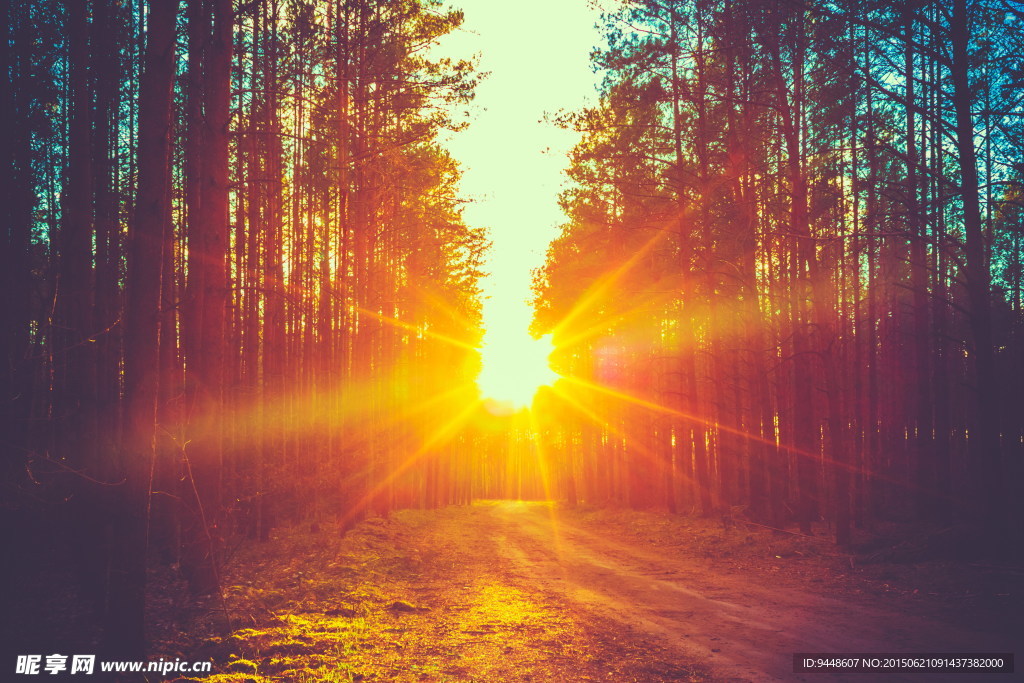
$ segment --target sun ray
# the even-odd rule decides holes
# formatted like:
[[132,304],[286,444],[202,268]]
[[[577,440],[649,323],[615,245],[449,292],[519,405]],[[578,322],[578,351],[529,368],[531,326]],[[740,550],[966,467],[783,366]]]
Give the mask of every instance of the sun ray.
[[613,329],[619,324],[642,312],[647,307],[656,306],[660,303],[671,300],[674,295],[673,292],[666,291],[658,296],[641,301],[635,306],[608,318],[600,321],[592,326],[570,336],[563,336],[559,339],[558,348],[567,349],[576,346],[589,339]]
[[[569,375],[561,375],[567,383],[577,385],[660,413],[672,415],[690,421],[695,422],[766,445],[781,451],[812,459],[855,475],[860,474],[860,469],[854,465],[838,461],[822,453],[807,451],[785,443],[772,440],[710,420],[697,417],[685,412],[637,397],[627,393],[615,390]],[[597,425],[621,436],[625,435],[584,406],[563,389],[555,387],[556,394],[571,406],[585,415]],[[907,482],[895,476],[873,471],[870,475],[879,481],[902,486],[913,492],[929,490],[913,482]],[[941,496],[945,500],[955,500],[953,496]],[[679,474],[689,480],[684,470]]]
[[767,439],[758,435],[724,425],[714,420],[710,420],[620,391],[616,390],[570,375],[563,375],[564,379],[569,382],[618,399],[630,403],[655,411],[676,416],[689,421],[701,424],[732,434],[744,437],[799,456],[811,458],[816,460],[821,459],[826,463],[837,467],[846,469],[850,472],[855,474],[860,471],[852,465],[836,461],[820,453],[807,451],[785,443]]
[[553,489],[550,479],[550,472],[548,459],[543,451],[543,444],[542,433],[535,411],[529,411],[529,417],[532,437],[535,441],[537,451],[538,467],[541,478],[545,501],[549,503],[547,507],[551,523],[553,547],[554,552],[560,557],[563,553],[563,545],[556,507],[554,503]]
[[541,435],[541,430],[534,411],[527,411],[530,429],[530,438],[534,446],[542,488],[544,492],[545,500],[552,500],[552,490],[547,458],[545,456]]
[[461,393],[470,391],[474,383],[469,381],[458,384],[444,391],[436,393],[419,401],[388,418],[383,424],[388,425],[404,422],[447,399],[454,398]]
[[[660,466],[664,464],[658,454],[646,446],[642,441],[632,438],[630,434],[604,419],[595,412],[585,406],[567,391],[559,387],[555,387],[554,392],[560,399],[592,421],[595,425],[624,440],[630,441],[631,447],[650,463],[656,466]],[[690,478],[685,473],[680,473],[688,482]]]
[[578,300],[571,310],[554,327],[552,333],[555,339],[560,339],[561,335],[575,319],[593,307],[620,280],[633,269],[654,246],[664,238],[668,231],[663,230],[657,232],[634,253],[614,270],[598,278]]
[[340,519],[340,524],[344,528],[361,514],[374,499],[402,474],[409,470],[427,454],[433,447],[456,431],[479,407],[481,401],[472,401],[465,408],[442,425],[423,441],[420,447],[387,473],[385,477],[369,489],[355,504],[350,506]]
[[441,334],[406,322],[398,319],[383,315],[365,308],[356,306],[355,310],[388,325],[445,342],[464,349],[475,351],[478,348],[474,345],[447,335]]
[[413,285],[411,288],[414,292],[417,298],[428,303],[435,308],[443,312],[451,320],[466,330],[474,330],[478,328],[478,323],[472,320],[467,316],[452,306],[446,301],[435,293],[423,287]]

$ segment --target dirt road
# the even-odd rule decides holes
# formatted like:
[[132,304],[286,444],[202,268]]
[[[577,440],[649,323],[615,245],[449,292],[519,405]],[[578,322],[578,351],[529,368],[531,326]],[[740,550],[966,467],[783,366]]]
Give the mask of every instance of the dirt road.
[[[229,568],[224,599],[171,620],[165,605],[175,603],[173,594],[152,596],[155,653],[163,657],[214,661],[213,683],[337,683],[341,681],[452,682],[715,681],[994,681],[1012,679],[1015,674],[793,674],[794,652],[858,653],[1021,652],[1021,567],[932,562],[860,566],[828,542],[677,515],[596,509],[566,509],[543,503],[491,502],[433,510],[405,510],[365,520],[341,538],[336,527],[276,529],[269,543],[244,545]],[[232,622],[225,634],[225,612]]]
[[[604,634],[601,642],[640,640],[657,645],[667,658],[695,664],[710,680],[746,681],[793,680],[820,681],[851,680],[975,680],[971,675],[908,674],[904,676],[863,674],[793,674],[792,655],[796,652],[851,653],[928,652],[1022,652],[1018,638],[1002,633],[982,633],[929,616],[915,615],[877,595],[830,597],[817,590],[786,586],[744,572],[717,573],[709,562],[681,551],[647,545],[625,535],[575,521],[544,504],[501,502],[440,511],[422,530],[421,547],[430,548],[435,560],[471,566],[478,581],[499,583],[554,601],[581,618],[598,617],[589,629],[621,630],[621,636]],[[987,676],[986,681],[1009,678],[999,674]]]

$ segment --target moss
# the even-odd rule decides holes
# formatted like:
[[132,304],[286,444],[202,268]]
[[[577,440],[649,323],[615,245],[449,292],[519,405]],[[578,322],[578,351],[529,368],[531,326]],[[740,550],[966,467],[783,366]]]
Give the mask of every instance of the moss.
[[230,672],[243,673],[249,673],[253,674],[257,673],[259,667],[257,663],[247,659],[235,659],[227,664],[225,668]]

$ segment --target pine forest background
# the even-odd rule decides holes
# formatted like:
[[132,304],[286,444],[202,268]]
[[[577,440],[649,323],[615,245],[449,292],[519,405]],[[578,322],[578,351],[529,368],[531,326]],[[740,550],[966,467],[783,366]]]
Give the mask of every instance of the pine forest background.
[[142,652],[146,567],[175,565],[197,596],[217,591],[228,538],[264,539],[275,525],[331,518],[344,529],[368,514],[510,496],[732,516],[850,542],[853,530],[888,520],[971,529],[972,553],[1003,553],[1022,546],[1024,470],[1024,153],[1024,7],[1008,0],[878,2],[874,0],[646,0],[608,9],[592,59],[604,78],[594,108],[551,114],[555,123],[580,132],[560,204],[567,218],[534,280],[536,334],[553,333],[553,367],[564,379],[540,392],[529,415],[494,415],[476,389],[487,257],[487,228],[465,223],[457,164],[442,142],[468,123],[478,66],[434,54],[435,41],[460,26],[462,13],[429,0],[1,0],[0,70],[2,258],[3,528],[7,543],[39,553],[60,546],[95,605],[112,651]]

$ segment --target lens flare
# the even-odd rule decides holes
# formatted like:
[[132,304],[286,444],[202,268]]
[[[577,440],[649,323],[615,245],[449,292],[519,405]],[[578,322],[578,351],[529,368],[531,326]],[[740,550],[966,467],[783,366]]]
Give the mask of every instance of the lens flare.
[[537,391],[541,386],[552,385],[560,376],[550,368],[549,357],[553,350],[551,335],[546,335],[538,339],[532,338],[525,332],[521,335],[503,335],[496,338],[489,334],[482,349],[482,369],[476,381],[484,398],[517,410],[530,406]]

